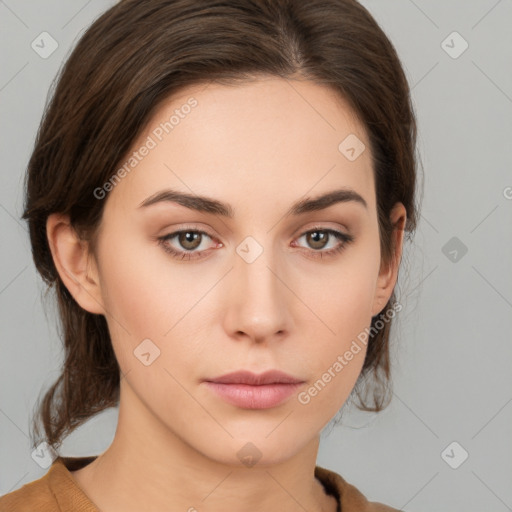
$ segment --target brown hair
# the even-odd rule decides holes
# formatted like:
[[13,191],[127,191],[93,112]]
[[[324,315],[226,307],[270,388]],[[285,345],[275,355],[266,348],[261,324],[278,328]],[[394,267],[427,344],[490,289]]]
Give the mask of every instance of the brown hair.
[[[56,450],[67,435],[97,412],[118,405],[120,374],[104,316],[88,313],[77,304],[59,277],[47,242],[46,224],[49,214],[56,212],[67,214],[78,234],[93,248],[105,201],[97,199],[93,191],[107,182],[161,103],[186,86],[213,81],[227,84],[264,75],[285,78],[302,78],[328,85],[347,100],[368,132],[374,168],[382,262],[389,262],[393,254],[390,212],[395,202],[403,202],[407,212],[406,232],[414,232],[418,212],[415,203],[416,164],[416,125],[408,84],[395,49],[368,11],[354,0],[123,0],[101,15],[81,37],[61,70],[43,117],[27,169],[25,207],[22,218],[28,221],[35,265],[45,282],[55,291],[60,317],[65,356],[61,375],[45,394],[33,423],[33,446],[41,441],[38,419],[43,423],[45,441]],[[372,404],[365,404],[355,386],[363,410],[378,411],[389,404],[383,398],[390,385],[389,333],[392,321],[385,321],[383,327],[370,333],[366,357],[358,383],[371,375],[373,383]],[[394,308],[395,291],[380,315]]]

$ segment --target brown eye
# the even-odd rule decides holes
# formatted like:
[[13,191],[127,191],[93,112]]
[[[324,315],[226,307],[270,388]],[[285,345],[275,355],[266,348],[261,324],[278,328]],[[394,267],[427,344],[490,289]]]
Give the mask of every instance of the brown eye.
[[[307,251],[313,258],[321,258],[333,256],[340,252],[350,243],[354,241],[354,236],[330,229],[318,227],[302,234],[300,238],[304,237],[308,246],[312,249]],[[333,237],[340,242],[333,247],[322,251]]]
[[315,249],[323,249],[331,236],[328,233],[320,231],[311,231],[306,234],[306,238],[310,246]]
[[[200,259],[207,256],[209,252],[208,247],[203,250],[197,250],[202,244],[205,238],[213,239],[214,238],[204,231],[190,229],[186,229],[171,233],[162,237],[158,238],[158,241],[165,251],[172,255],[174,258],[183,260]],[[175,239],[177,240],[173,243],[172,243]]]
[[184,248],[188,250],[194,250],[200,245],[202,237],[202,233],[191,231],[183,231],[178,234],[177,240],[179,244]]

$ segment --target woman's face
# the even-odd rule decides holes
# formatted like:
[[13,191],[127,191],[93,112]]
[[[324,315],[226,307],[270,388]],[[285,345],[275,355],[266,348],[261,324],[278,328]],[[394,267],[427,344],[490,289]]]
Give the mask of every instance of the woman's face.
[[[152,425],[212,459],[232,464],[247,464],[247,455],[262,464],[288,459],[313,440],[344,403],[355,384],[365,359],[366,345],[360,341],[373,316],[383,309],[396,281],[379,272],[381,265],[374,182],[368,138],[346,104],[328,88],[310,83],[273,78],[235,86],[213,84],[190,87],[160,108],[119,168],[126,164],[105,198],[106,202],[98,239],[96,276],[98,297],[107,319],[115,352],[122,372],[121,406],[127,413],[119,421],[140,422],[141,429]],[[278,385],[259,389],[209,384],[204,381],[243,369],[257,374],[277,369],[301,381],[297,386]],[[306,203],[338,191],[352,191],[353,198]]]

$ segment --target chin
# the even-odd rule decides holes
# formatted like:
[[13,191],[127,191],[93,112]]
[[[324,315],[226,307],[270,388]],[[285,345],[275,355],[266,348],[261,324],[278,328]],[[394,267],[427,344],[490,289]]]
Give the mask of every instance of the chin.
[[[304,432],[299,439],[277,422],[272,427],[261,430],[254,429],[246,431],[244,435],[236,436],[232,430],[226,429],[235,437],[227,439],[228,435],[224,436],[223,440],[219,439],[216,441],[209,437],[211,444],[207,449],[203,450],[203,454],[216,461],[226,465],[242,468],[273,466],[285,462],[297,454],[311,439],[304,437]],[[210,449],[214,448],[214,452]]]

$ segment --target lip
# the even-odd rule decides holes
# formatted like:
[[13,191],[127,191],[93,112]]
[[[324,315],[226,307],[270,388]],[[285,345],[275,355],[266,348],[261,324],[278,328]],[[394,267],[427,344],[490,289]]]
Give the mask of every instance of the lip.
[[216,378],[204,380],[205,384],[214,392],[230,404],[246,409],[266,409],[278,406],[295,393],[298,387],[304,382],[285,373],[277,370],[271,370],[260,374],[256,374],[246,371],[241,371],[233,372]]
[[303,382],[303,381],[281,371],[277,370],[269,370],[260,374],[257,374],[244,370],[232,372],[212,379],[206,379],[206,381],[227,384],[245,384],[252,385],[275,384],[297,384]]

